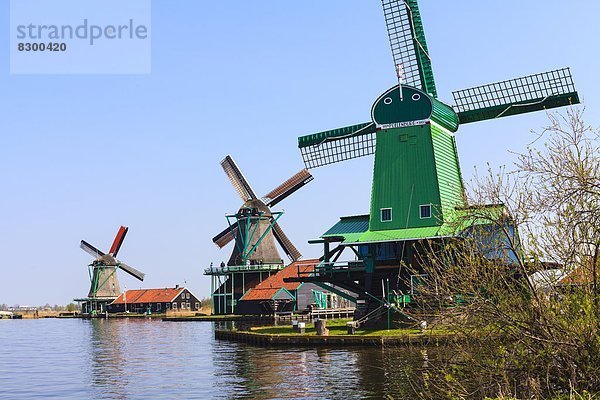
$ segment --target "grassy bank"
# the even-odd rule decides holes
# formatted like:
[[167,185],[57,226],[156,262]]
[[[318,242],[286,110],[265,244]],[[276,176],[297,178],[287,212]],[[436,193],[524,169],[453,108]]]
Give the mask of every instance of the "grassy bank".
[[[446,335],[450,333],[442,329],[434,329],[423,332],[419,329],[413,328],[379,329],[357,329],[355,335],[348,335],[346,323],[351,321],[351,319],[342,319],[340,320],[327,320],[326,326],[329,330],[329,335],[334,336],[374,336],[378,337],[385,336],[397,336],[420,335],[424,333],[430,335]],[[293,335],[298,337],[299,333],[293,329],[291,325],[282,326],[254,327],[249,332],[254,333],[272,335]],[[307,323],[304,335],[311,336],[316,336],[316,330],[313,323]]]

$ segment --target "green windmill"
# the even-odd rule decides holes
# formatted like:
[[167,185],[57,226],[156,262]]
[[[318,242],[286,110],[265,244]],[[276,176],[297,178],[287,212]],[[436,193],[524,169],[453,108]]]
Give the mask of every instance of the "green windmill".
[[[450,226],[465,207],[464,192],[454,133],[463,124],[580,103],[569,69],[565,68],[453,92],[455,105],[451,106],[438,100],[430,57],[416,0],[381,0],[398,79],[398,83],[378,97],[371,109],[371,121],[301,137],[297,140],[307,169],[369,155],[375,154],[370,211],[368,215],[343,217],[316,242],[324,243],[324,260],[316,274],[298,279],[315,281],[326,287],[331,284],[353,291],[356,295],[358,316],[374,309],[369,304],[393,290],[410,292],[409,284],[396,283],[392,276],[397,275],[400,262],[415,265],[419,240],[457,236]],[[351,248],[359,261],[352,263],[336,263],[344,248]],[[337,243],[336,249],[329,249],[332,243]]]

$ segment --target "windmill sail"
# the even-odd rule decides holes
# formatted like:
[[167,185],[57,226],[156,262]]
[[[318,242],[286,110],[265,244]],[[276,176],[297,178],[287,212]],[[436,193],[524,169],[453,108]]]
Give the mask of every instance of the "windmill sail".
[[252,199],[256,199],[257,197],[253,190],[240,170],[230,155],[227,155],[225,159],[221,161],[221,165],[224,171],[230,180],[232,184],[242,199],[242,200],[246,201]]
[[281,228],[278,223],[275,222],[273,226],[273,233],[276,239],[282,248],[291,260],[295,261],[301,258],[301,254],[297,248],[293,244]]
[[431,61],[427,47],[422,23],[418,7],[417,0],[382,0],[384,15],[395,67],[402,72],[402,83],[420,89],[437,98],[437,93],[433,76]]
[[232,241],[237,233],[238,229],[238,222],[236,222],[215,236],[212,240],[219,248],[225,247],[228,243]]
[[81,240],[80,244],[80,248],[82,249],[96,259],[100,257],[105,255],[106,254],[96,248],[95,247],[84,240]]
[[[418,7],[417,0],[382,0],[385,21],[395,66],[399,79],[402,83],[424,91],[432,96],[437,97],[430,59],[427,47],[422,23]],[[299,138],[299,146],[306,168],[314,168],[359,157],[375,154],[375,138],[376,126],[372,123],[364,123],[304,136]]]
[[467,123],[536,111],[580,103],[569,68],[563,68],[555,70],[470,88],[453,92],[455,104],[455,109],[459,117],[460,123]]
[[118,267],[129,274],[141,281],[143,281],[145,276],[145,274],[138,270],[124,263],[120,262],[119,261],[118,266]]
[[298,143],[306,168],[314,168],[342,161],[360,157],[370,155],[375,153],[375,136],[376,126],[371,122],[369,122],[317,133],[298,138]]
[[117,234],[109,251],[109,255],[110,254],[114,257],[116,257],[121,246],[128,231],[128,227],[121,226]]
[[267,206],[272,207],[314,179],[313,177],[307,169],[303,169],[297,173],[263,197],[263,201]]

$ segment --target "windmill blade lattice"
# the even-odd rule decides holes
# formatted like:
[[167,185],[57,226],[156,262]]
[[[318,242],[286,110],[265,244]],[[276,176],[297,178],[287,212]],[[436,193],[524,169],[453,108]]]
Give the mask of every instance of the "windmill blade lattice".
[[235,222],[218,234],[211,240],[220,248],[225,246],[234,239],[237,234],[238,230],[238,222]]
[[267,206],[271,207],[277,204],[314,179],[313,177],[307,169],[303,169],[263,197],[263,201]]
[[420,89],[437,98],[437,93],[433,76],[430,57],[427,47],[421,18],[416,0],[381,0],[389,39],[395,66],[401,66],[402,72],[402,80],[404,84]]
[[120,262],[118,262],[118,267],[132,276],[141,281],[143,281],[145,276],[145,274],[138,270],[124,263]]
[[95,259],[105,255],[105,253],[99,250],[84,240],[81,240],[80,247],[82,249],[87,253],[94,257]]
[[301,254],[298,249],[294,246],[290,240],[281,228],[278,223],[275,223],[273,227],[273,232],[276,239],[289,258],[293,261],[295,261],[301,258]]
[[370,155],[375,153],[375,136],[376,128],[374,123],[369,122],[317,133],[298,138],[298,143],[306,168],[314,168],[347,160]]
[[230,180],[233,186],[244,201],[258,198],[242,173],[233,160],[230,155],[227,155],[224,160],[221,161],[221,165],[224,171]]
[[453,92],[455,107],[461,123],[467,123],[513,115],[579,103],[579,98],[575,88],[569,67],[498,82]]

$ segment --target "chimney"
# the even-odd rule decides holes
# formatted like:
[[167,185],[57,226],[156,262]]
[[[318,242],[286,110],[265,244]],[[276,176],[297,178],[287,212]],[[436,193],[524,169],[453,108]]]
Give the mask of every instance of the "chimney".
[[176,284],[175,289],[178,289],[179,288],[179,284]]

